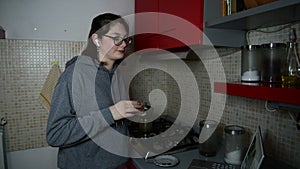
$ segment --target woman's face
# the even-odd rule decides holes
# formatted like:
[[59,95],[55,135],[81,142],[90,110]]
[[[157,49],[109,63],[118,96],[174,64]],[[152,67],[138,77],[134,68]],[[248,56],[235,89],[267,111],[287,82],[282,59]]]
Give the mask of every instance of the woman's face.
[[128,34],[123,24],[119,23],[115,23],[117,24],[112,25],[110,29],[106,34],[101,37],[100,42],[100,56],[105,56],[100,58],[100,61],[107,62],[115,61],[124,57],[124,56],[125,49],[127,45],[123,40],[119,46],[115,45],[114,38],[118,38],[122,39],[127,38]]

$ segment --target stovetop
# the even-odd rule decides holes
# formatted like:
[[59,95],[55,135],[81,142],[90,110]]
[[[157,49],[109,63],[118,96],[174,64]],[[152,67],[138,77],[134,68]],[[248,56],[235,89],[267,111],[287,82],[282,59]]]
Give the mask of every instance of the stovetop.
[[[178,124],[173,124],[172,121],[165,118],[159,118],[153,121],[152,120],[151,130],[144,132],[140,129],[140,123],[131,122],[128,124],[130,137],[137,138],[140,140],[145,141],[144,145],[147,145],[148,148],[155,152],[160,152],[160,150],[167,149],[167,153],[169,154],[186,150],[188,149],[197,148],[199,144],[198,139],[199,135],[192,129],[190,130],[183,126]],[[173,125],[172,129],[169,128]],[[183,136],[187,133],[189,133],[185,136]],[[184,139],[178,139],[182,137]]]

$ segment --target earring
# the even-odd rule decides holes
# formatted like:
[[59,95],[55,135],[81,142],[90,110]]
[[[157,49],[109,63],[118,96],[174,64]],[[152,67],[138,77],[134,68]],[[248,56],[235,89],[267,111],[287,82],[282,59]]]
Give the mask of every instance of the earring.
[[100,47],[99,39],[95,39],[95,43],[97,47]]

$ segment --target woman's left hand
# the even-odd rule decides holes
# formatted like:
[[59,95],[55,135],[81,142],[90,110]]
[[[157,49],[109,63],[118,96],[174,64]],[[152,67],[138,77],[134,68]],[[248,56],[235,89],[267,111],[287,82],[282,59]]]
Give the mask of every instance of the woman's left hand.
[[110,107],[109,108],[111,112],[114,119],[115,120],[120,120],[120,119],[132,117],[136,115],[141,116],[147,115],[146,114],[144,111],[144,107],[142,103],[138,101],[123,100]]

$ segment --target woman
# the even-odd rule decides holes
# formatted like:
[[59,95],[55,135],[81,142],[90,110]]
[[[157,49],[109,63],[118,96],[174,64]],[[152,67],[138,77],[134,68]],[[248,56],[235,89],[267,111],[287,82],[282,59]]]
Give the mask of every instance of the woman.
[[[107,169],[121,168],[127,161],[126,151],[128,151],[126,137],[119,137],[118,134],[126,135],[127,131],[126,118],[138,115],[140,116],[144,115],[143,106],[140,102],[128,100],[122,80],[121,76],[117,72],[117,65],[124,56],[125,48],[132,42],[128,37],[128,26],[124,19],[117,15],[107,13],[98,16],[94,18],[92,23],[87,46],[80,56],[75,57],[67,62],[65,71],[61,76],[56,86],[52,99],[47,128],[47,140],[48,144],[54,147],[59,147],[58,160],[58,167],[64,169],[84,169],[88,168]],[[116,151],[123,148],[122,153]]]

